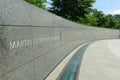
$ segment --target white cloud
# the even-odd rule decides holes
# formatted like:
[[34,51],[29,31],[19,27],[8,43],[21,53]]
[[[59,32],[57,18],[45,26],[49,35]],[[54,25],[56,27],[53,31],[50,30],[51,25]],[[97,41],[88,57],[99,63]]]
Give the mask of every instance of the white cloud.
[[120,14],[120,10],[115,10],[110,13],[114,15],[116,14]]

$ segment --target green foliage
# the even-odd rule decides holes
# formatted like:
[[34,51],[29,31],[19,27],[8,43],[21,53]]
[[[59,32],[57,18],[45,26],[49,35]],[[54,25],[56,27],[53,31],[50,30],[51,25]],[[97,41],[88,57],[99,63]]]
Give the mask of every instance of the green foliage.
[[36,6],[41,8],[46,9],[45,7],[45,3],[48,1],[44,0],[25,0],[25,1],[30,3]]
[[[98,11],[95,9],[91,10],[92,11],[88,14],[85,14],[84,22],[85,21],[84,23],[91,26],[102,26],[102,24],[103,24],[105,20],[104,21],[104,16],[105,16],[103,12],[102,11]],[[81,22],[81,17],[80,20]]]
[[116,24],[116,22],[114,20],[112,15],[106,15],[105,18],[105,22],[104,27],[109,28],[114,28]]
[[[119,29],[120,27],[120,15],[109,15],[111,14],[106,15],[101,11],[99,11],[95,9],[93,9],[90,14],[85,14],[85,18],[81,20],[81,18],[79,18],[81,23],[83,23],[87,25],[94,26],[102,27],[107,28],[113,28],[111,29],[115,28],[113,29]],[[82,21],[83,20],[85,21]]]
[[[101,11],[96,10],[98,9],[93,9],[91,8],[93,3],[97,0],[51,0],[52,2],[52,7],[48,10],[62,17],[78,23],[84,24],[86,25],[100,27],[109,28],[120,29],[120,15],[109,15],[111,14],[106,15]],[[45,2],[46,4],[47,0],[24,0],[36,6],[41,8],[46,9],[45,6]]]
[[52,3],[52,8],[49,9],[51,10],[48,10],[62,17],[78,23],[79,23],[91,26],[95,26],[107,28],[112,28],[119,29],[120,27],[120,15],[106,15],[101,11],[96,10],[98,9],[93,9],[91,8],[93,3],[97,0],[50,0],[54,3]]
[[52,3],[52,9],[51,7],[50,11],[60,16],[73,21],[78,21],[80,17],[84,17],[83,18],[86,16],[84,15],[87,14],[91,11],[92,3],[96,2],[94,1],[96,0],[50,0],[54,3]]
[[89,25],[96,26],[97,24],[97,18],[89,14],[85,14],[86,20],[86,24]]
[[116,29],[120,29],[120,14],[116,14],[118,15],[114,15],[113,18],[116,23],[115,29],[116,27]]

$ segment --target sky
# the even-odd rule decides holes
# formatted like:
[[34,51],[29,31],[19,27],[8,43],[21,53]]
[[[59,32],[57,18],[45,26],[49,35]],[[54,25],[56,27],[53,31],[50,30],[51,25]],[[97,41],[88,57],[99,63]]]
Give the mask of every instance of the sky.
[[108,14],[114,14],[112,15],[116,14],[120,14],[120,0],[95,0],[97,1],[93,4],[93,8],[97,9],[98,10],[103,11],[103,13]]

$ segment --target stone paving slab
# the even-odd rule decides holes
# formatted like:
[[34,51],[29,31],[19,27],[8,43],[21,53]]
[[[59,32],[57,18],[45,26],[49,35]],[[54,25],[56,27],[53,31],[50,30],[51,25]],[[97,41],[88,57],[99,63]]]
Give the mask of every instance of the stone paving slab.
[[78,47],[74,50],[61,62],[51,73],[45,80],[57,80],[59,76],[63,70],[64,68],[72,57],[73,57],[74,53],[75,55],[76,53],[80,48],[86,44],[88,43],[86,43]]
[[120,80],[120,40],[100,40],[102,41],[98,41],[88,46],[88,47],[85,53],[84,54],[83,59],[81,64],[80,73],[79,80]]

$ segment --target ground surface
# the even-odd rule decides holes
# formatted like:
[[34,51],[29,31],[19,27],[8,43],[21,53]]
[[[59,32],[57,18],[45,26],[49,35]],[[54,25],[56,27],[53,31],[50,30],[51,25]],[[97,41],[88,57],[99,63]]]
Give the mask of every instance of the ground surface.
[[89,45],[87,49],[84,54],[83,59],[81,64],[79,80],[120,80],[120,40],[102,40],[100,41],[94,42],[93,44]]
[[[83,56],[81,64],[79,73],[78,80],[120,80],[120,40],[102,40],[94,42],[87,47],[86,48],[86,49]],[[47,80],[56,80],[60,74],[63,70],[63,69],[67,64],[74,54],[76,54],[77,51],[80,50],[81,47],[87,44],[87,43],[85,44],[81,46],[80,46],[70,53],[51,73],[46,79]]]

